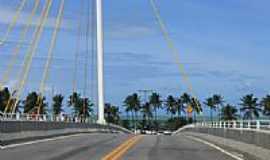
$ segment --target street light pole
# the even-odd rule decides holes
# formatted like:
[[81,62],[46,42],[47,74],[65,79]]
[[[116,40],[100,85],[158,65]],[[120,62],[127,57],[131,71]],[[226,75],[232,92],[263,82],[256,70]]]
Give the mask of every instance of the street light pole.
[[96,6],[97,24],[97,71],[98,89],[98,121],[96,121],[100,124],[104,124],[106,123],[104,117],[104,67],[103,60],[104,62],[103,56],[104,52],[103,35],[103,0],[96,0]]

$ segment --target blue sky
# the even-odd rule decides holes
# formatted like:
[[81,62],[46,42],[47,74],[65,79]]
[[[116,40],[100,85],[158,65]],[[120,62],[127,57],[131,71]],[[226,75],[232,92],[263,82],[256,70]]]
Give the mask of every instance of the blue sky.
[[[219,93],[224,95],[226,101],[237,104],[241,96],[248,93],[253,93],[260,97],[270,92],[269,81],[270,77],[268,69],[270,66],[269,62],[270,23],[269,19],[270,13],[268,7],[270,2],[266,0],[257,1],[253,0],[204,0],[181,0],[173,1],[157,0],[161,15],[179,52],[181,59],[189,76],[196,93],[201,100],[214,93]],[[181,78],[177,67],[155,20],[149,1],[145,0],[104,0],[105,40],[105,72],[106,100],[120,106],[125,96],[140,89],[152,89],[160,93],[164,99],[169,93],[178,95],[188,90]],[[80,7],[78,1],[66,0],[63,24],[59,34],[54,54],[54,59],[46,89],[46,95],[50,96],[53,88],[56,93],[62,92],[67,96],[72,90],[72,77],[78,19]],[[55,0],[53,8],[36,54],[33,61],[32,68],[24,93],[37,89],[39,84],[56,15],[60,0]],[[7,61],[10,57],[11,51],[16,44],[17,37],[25,23],[25,19],[31,10],[34,0],[29,0],[16,26],[9,37],[9,42],[0,48],[0,76],[7,65]],[[4,36],[8,25],[20,0],[0,0],[0,37]],[[13,86],[16,82],[15,74],[20,68],[27,47],[27,43],[20,53],[19,59],[7,85]],[[83,37],[79,60],[80,63],[78,77],[83,77],[84,52],[86,52],[85,37]],[[95,86],[95,83],[89,82],[88,96],[95,96],[89,86]],[[92,64],[90,64],[89,79],[93,79],[91,75],[95,68],[91,68]],[[83,82],[81,79],[78,83],[80,91],[83,86]],[[26,43],[31,40],[31,33],[29,33]]]

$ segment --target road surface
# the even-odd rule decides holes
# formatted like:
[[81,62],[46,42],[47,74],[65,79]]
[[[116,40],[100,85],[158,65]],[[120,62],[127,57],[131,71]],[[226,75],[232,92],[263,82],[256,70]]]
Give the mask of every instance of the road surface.
[[[130,135],[104,134],[82,134],[61,139],[26,145],[9,148],[0,150],[0,159],[7,160],[101,160],[107,155],[121,144],[122,144],[132,137]],[[122,158],[124,160],[196,160],[236,160],[229,156],[207,145],[190,139],[183,136],[144,136],[126,152]]]
[[58,140],[39,143],[27,145],[4,149],[0,150],[0,159],[3,160],[100,160],[105,155],[122,143],[128,138],[128,135],[106,134],[83,134],[81,135],[73,136],[62,139],[58,139]]
[[231,157],[205,144],[198,142],[192,140],[186,137],[182,136],[145,136],[139,143],[126,153],[123,160],[236,160]]

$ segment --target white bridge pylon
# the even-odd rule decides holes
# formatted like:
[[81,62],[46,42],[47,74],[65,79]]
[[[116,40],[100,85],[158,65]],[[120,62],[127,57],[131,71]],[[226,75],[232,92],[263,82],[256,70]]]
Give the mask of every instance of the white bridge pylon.
[[103,30],[103,0],[96,0],[96,6],[97,32],[97,73],[98,91],[98,119],[97,123],[101,124],[105,124],[106,122],[104,118],[104,62],[104,56],[103,58],[104,53],[104,49]]

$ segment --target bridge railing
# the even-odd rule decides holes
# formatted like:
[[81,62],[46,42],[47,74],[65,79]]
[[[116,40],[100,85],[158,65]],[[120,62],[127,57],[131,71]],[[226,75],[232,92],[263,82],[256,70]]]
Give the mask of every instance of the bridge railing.
[[[68,115],[57,115],[39,114],[34,114],[16,113],[4,113],[0,112],[0,121],[37,121],[54,122],[80,122],[82,121],[82,118],[76,116]],[[92,122],[94,121],[90,118],[87,118],[83,119],[84,122]]]
[[236,120],[234,121],[213,121],[196,123],[195,126],[197,127],[201,127],[218,128],[227,128],[238,129],[259,130],[266,130],[270,131],[270,120]]

